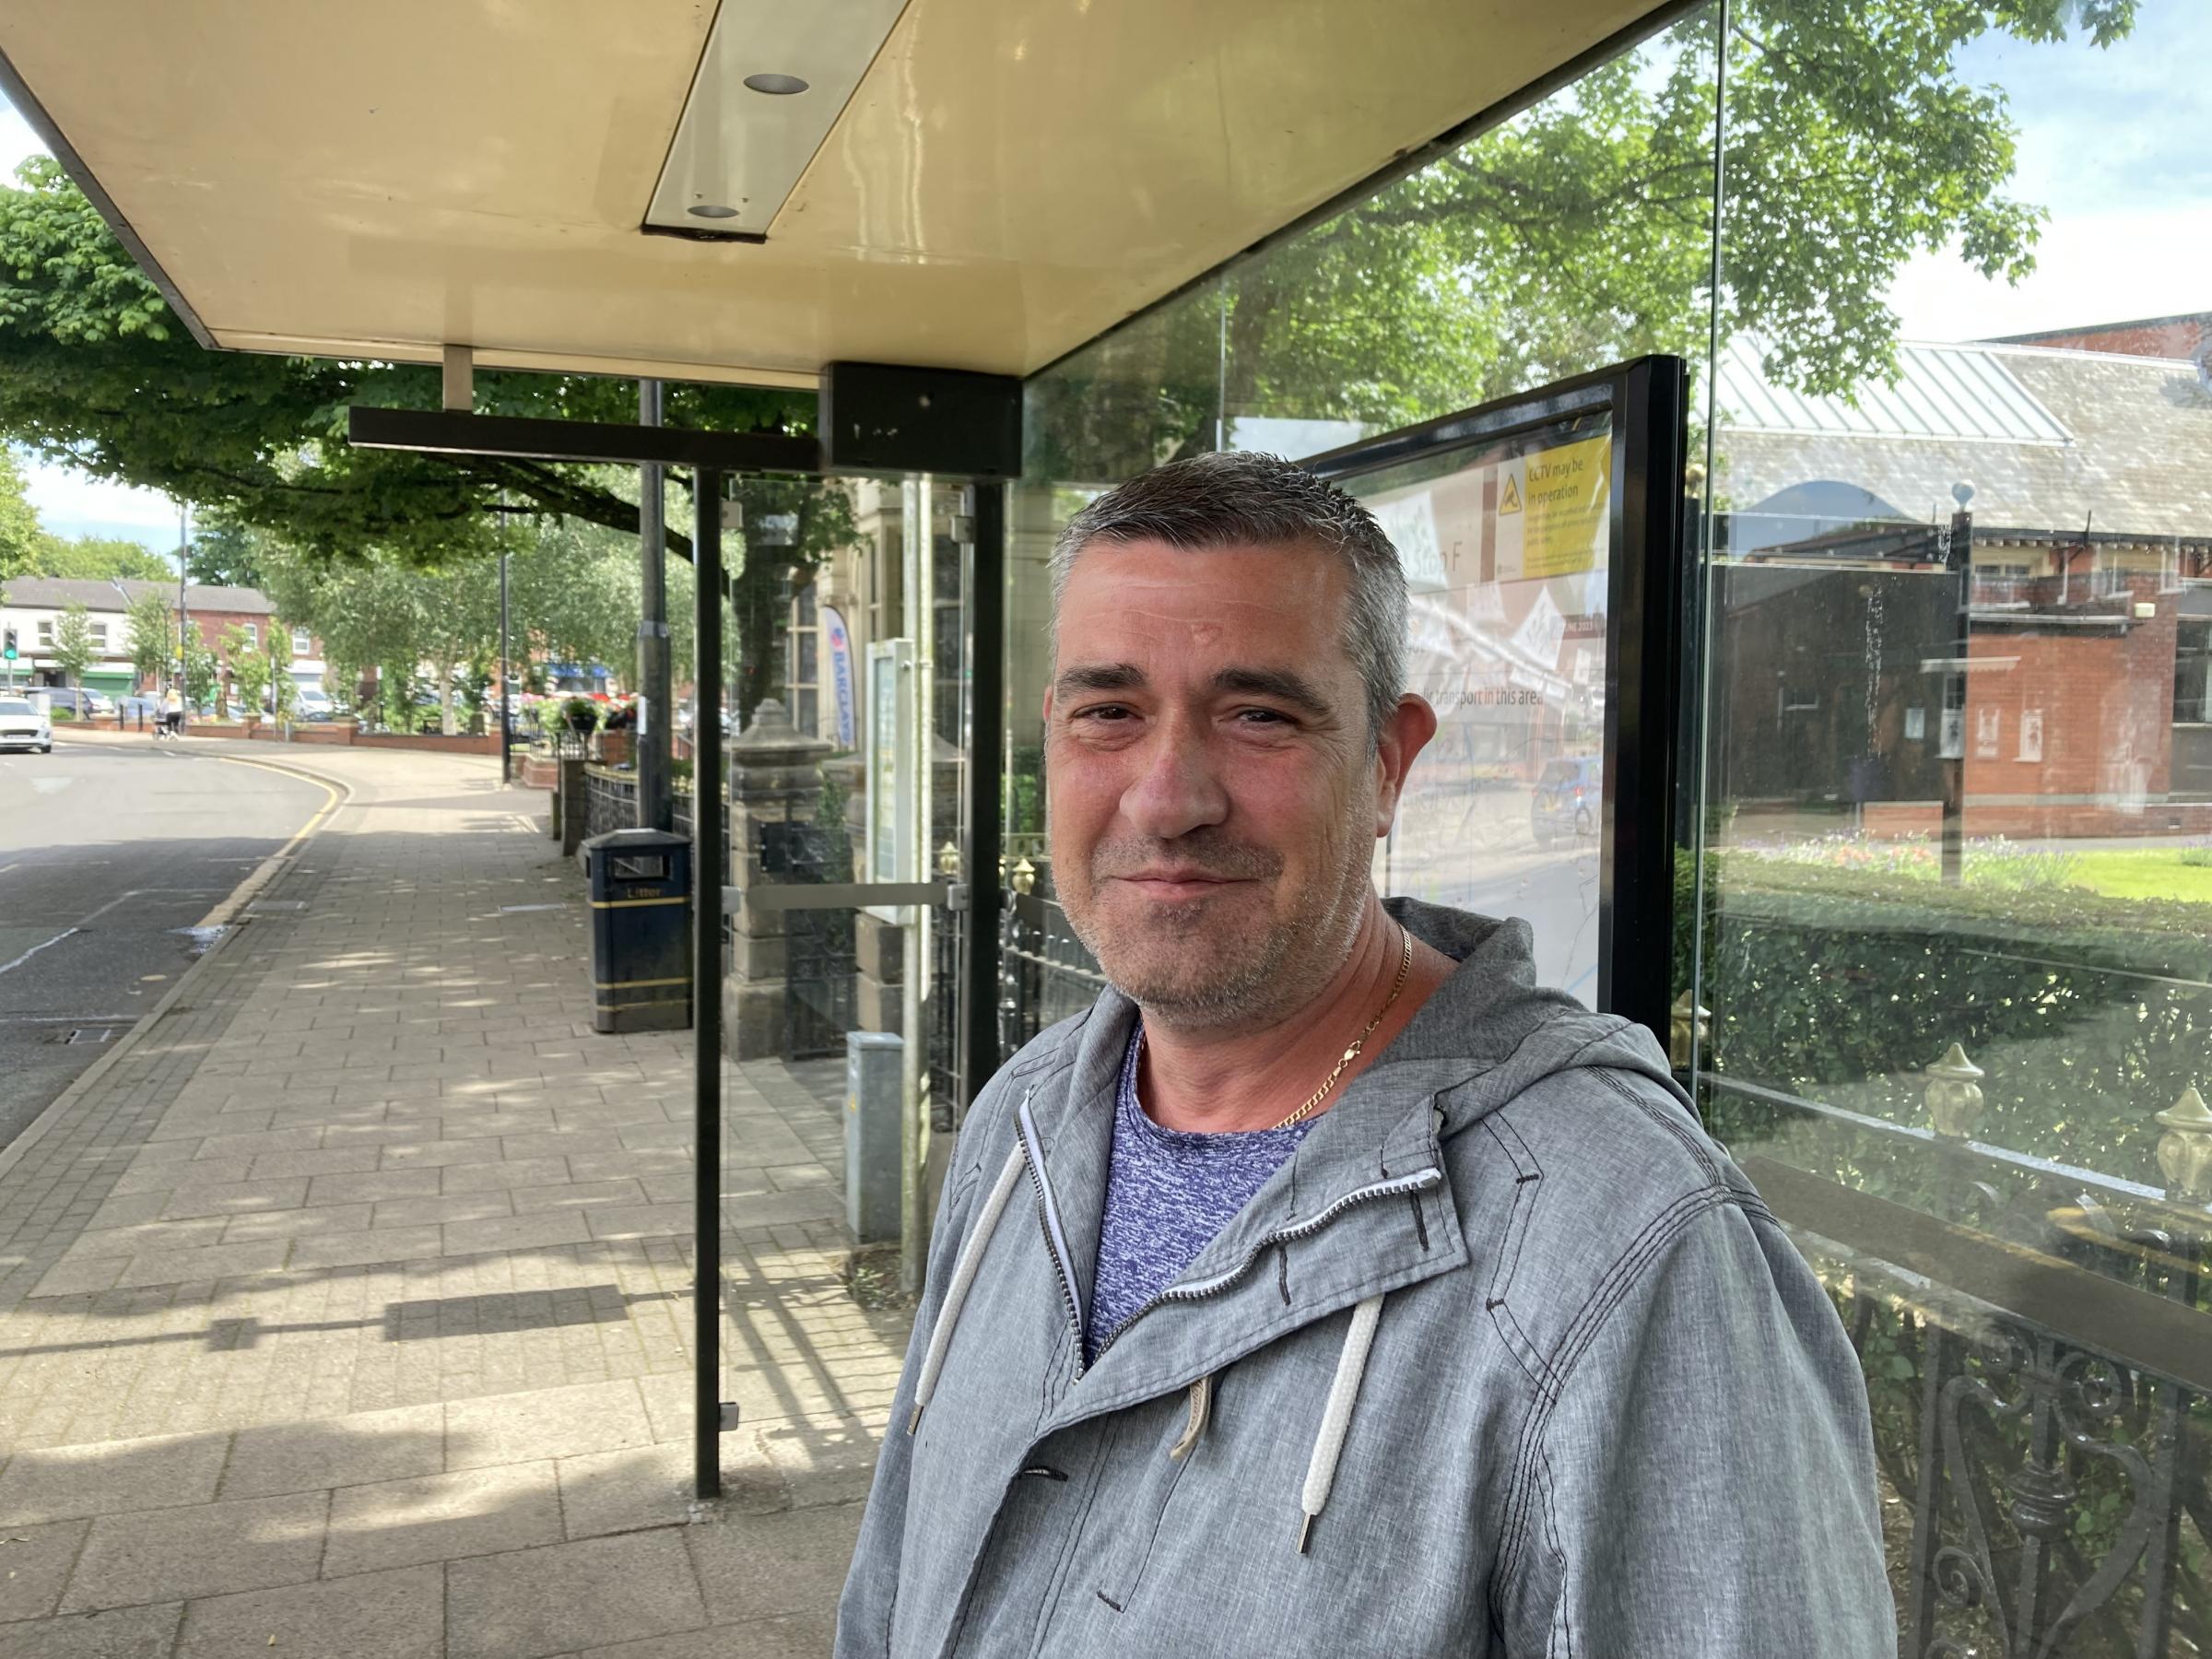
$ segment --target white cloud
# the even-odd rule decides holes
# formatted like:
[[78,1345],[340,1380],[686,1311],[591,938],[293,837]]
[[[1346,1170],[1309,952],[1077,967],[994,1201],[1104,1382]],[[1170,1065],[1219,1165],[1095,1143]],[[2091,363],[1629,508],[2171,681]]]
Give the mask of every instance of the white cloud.
[[91,478],[75,469],[22,458],[28,495],[47,531],[65,537],[88,535],[135,539],[159,551],[171,551],[177,546],[178,515],[174,503],[159,492]]
[[1888,297],[1908,339],[1943,341],[1974,339],[2212,310],[2212,202],[2195,205],[2055,218],[2045,226],[2037,250],[2037,269],[2017,288],[1983,278],[1951,253],[1916,256],[1901,272]]
[[29,156],[48,153],[29,126],[5,99],[0,99],[0,167],[11,180],[15,169]]

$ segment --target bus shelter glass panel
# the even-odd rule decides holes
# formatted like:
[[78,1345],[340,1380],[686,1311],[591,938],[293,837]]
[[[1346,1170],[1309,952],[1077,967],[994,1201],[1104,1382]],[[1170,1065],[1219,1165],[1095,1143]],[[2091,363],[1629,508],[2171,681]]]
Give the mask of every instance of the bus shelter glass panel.
[[1537,979],[1595,1006],[1599,969],[1613,445],[1611,411],[1601,409],[1461,449],[1352,474],[1347,481],[1398,547],[1410,595],[1406,688],[1424,696],[1438,713],[1438,733],[1413,767],[1392,832],[1377,845],[1375,877],[1380,890],[1488,915],[1523,917],[1533,927]]
[[[2212,1647],[2212,772],[2204,679],[2212,615],[2212,300],[2203,281],[2212,192],[2202,160],[2212,15],[2181,4],[1911,18],[1928,67],[1898,76],[1900,40],[1806,0],[1735,7],[1722,281],[1735,301],[1714,385],[1701,903],[1683,917],[1699,1021],[1695,1077],[1707,1118],[1819,1268],[1865,1365],[1903,1653],[2181,1655]],[[1806,187],[1872,121],[1921,179],[1909,195]]]
[[[959,1066],[959,965],[967,918],[945,901],[960,872],[970,677],[966,597],[973,534],[957,486],[915,479],[853,486],[850,541],[794,568],[762,664],[768,690],[727,744],[733,903],[723,997],[729,1057],[720,1176],[725,1307],[724,1391],[804,1463],[865,1438],[855,1421],[887,1405],[904,1342],[897,1312],[902,1234],[926,1236],[929,1200],[967,1095]],[[799,1308],[852,1302],[884,1313],[833,1347],[814,1347]],[[871,901],[866,888],[889,883],[909,889],[899,902]]]

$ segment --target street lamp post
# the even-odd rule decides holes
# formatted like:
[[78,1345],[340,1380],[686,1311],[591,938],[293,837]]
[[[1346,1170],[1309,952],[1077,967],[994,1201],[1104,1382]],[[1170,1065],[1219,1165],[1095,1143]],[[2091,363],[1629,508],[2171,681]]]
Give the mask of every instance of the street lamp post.
[[512,766],[509,682],[510,675],[509,652],[509,555],[502,541],[499,560],[500,590],[500,693],[499,703],[500,732],[500,746],[502,784],[512,782]]
[[188,631],[189,618],[187,579],[189,558],[189,505],[179,502],[180,524],[178,607],[178,672],[176,683],[179,688],[180,702],[177,728],[181,736],[190,713]]

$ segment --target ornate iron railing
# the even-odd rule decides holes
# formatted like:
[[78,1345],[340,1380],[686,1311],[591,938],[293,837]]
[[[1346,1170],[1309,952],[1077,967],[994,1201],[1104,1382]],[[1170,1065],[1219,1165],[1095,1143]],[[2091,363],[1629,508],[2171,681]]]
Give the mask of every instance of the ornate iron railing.
[[637,822],[637,776],[594,765],[585,767],[586,839],[616,830],[634,827]]
[[1927,1071],[1927,1126],[1893,1124],[1721,1076],[1700,1075],[1712,1120],[1829,1285],[1861,1359],[1873,1413],[1902,1653],[1908,1659],[2196,1653],[2212,1647],[2212,1504],[2206,1484],[2206,1435],[2212,1432],[2212,1116],[2193,1088],[2157,1119],[2164,1188],[1972,1141],[1982,1105],[1979,1070],[1956,1045]]
[[1040,847],[1035,854],[1009,848],[998,934],[999,963],[999,1026],[1002,1053],[1008,1057],[1050,1025],[1088,1007],[1107,983],[1095,959],[1076,935],[1053,892],[1050,863]]

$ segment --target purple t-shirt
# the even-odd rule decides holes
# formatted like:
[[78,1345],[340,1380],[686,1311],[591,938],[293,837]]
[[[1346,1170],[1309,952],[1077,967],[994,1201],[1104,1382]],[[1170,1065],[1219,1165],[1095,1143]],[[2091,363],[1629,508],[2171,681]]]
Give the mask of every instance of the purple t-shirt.
[[1119,1080],[1109,1177],[1085,1347],[1091,1359],[1128,1319],[1178,1277],[1292,1154],[1314,1124],[1312,1118],[1284,1128],[1227,1133],[1196,1133],[1165,1129],[1147,1117],[1138,1100],[1137,1079],[1143,1036],[1141,1021],[1131,1037]]

